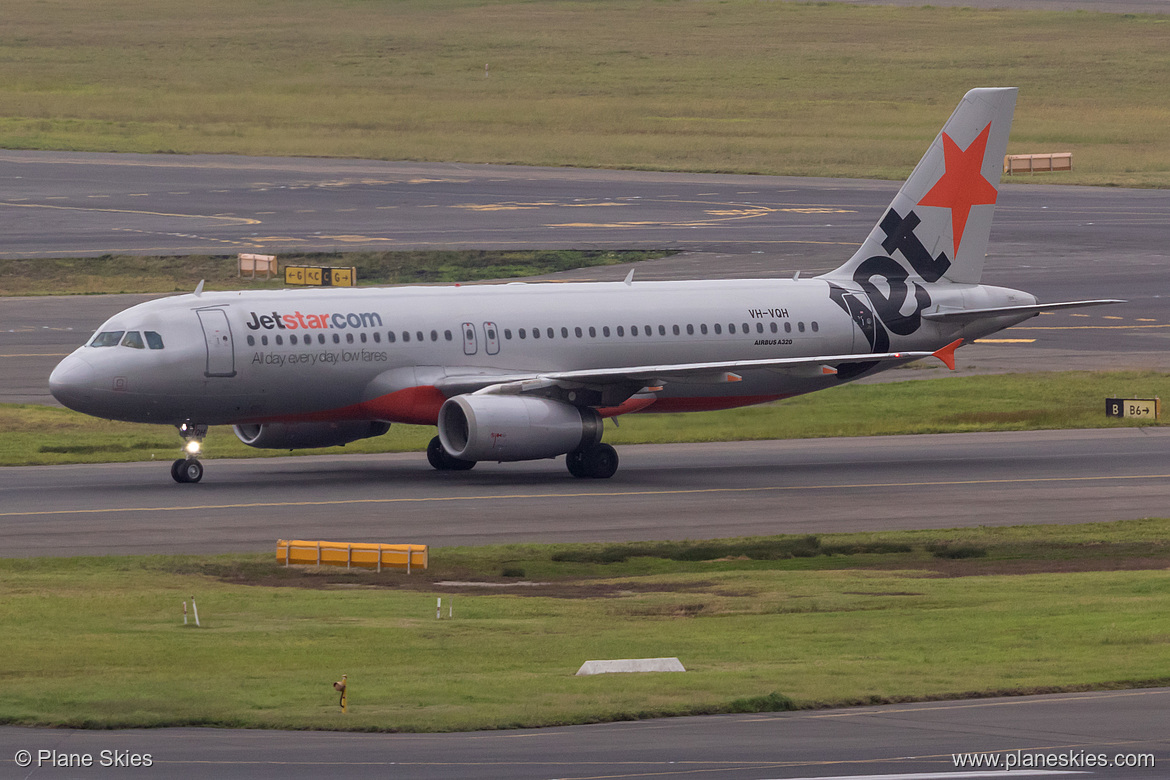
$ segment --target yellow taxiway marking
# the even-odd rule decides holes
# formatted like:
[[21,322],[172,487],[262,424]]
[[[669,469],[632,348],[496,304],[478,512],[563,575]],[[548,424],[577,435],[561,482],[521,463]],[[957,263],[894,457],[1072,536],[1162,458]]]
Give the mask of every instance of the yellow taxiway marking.
[[979,338],[973,343],[1000,344],[1027,343],[1034,343],[1037,339],[997,339]]
[[5,201],[0,201],[0,206],[62,210],[134,214],[153,216],[174,217],[189,219],[212,219],[229,221],[247,225],[261,224],[261,221],[249,218],[217,216],[213,215],[183,214],[156,212],[141,210],[105,208],[96,208],[40,204],[16,203]]
[[180,506],[85,508],[0,512],[0,517],[16,517],[85,514],[106,514],[128,512],[160,512],[230,510],[265,508],[439,503],[560,498],[590,498],[719,494],[738,494],[817,491],[821,490],[896,489],[919,487],[950,487],[959,486],[1048,484],[1078,482],[1119,482],[1150,479],[1163,480],[1170,478],[1170,474],[1032,478],[875,483],[775,486],[739,488],[704,488],[669,490],[579,492],[553,493],[525,493],[494,495],[443,496],[384,498],[360,498],[312,501],[260,502]]
[[1044,330],[1049,331],[1072,330],[1108,330],[1131,329],[1148,329],[1165,328],[1170,327],[1170,324],[1159,324],[1155,325],[1100,325],[1092,326],[1088,325],[1084,326],[1012,326],[1014,330],[1018,331],[1023,330]]
[[374,237],[370,237],[361,235],[323,235],[319,238],[345,242],[361,242],[376,241],[393,242],[394,239]]

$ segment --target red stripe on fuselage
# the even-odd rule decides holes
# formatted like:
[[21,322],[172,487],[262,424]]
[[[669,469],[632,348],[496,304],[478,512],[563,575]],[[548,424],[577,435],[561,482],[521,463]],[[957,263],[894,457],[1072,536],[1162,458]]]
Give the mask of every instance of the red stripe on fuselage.
[[447,398],[433,386],[418,386],[393,392],[371,400],[335,409],[292,415],[276,415],[251,421],[260,423],[267,422],[297,423],[302,422],[333,422],[353,420],[380,420],[399,423],[426,425],[436,425],[440,408]]

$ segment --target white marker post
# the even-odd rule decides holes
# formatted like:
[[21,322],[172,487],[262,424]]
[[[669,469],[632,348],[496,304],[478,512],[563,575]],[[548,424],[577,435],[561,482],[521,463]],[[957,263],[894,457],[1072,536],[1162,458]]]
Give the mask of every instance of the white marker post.
[[183,600],[182,604],[183,612],[183,624],[188,626],[187,602]]
[[192,610],[194,615],[195,625],[200,628],[200,623],[198,615],[197,606],[193,595],[191,599]]
[[436,619],[441,619],[441,604],[442,600],[440,596],[437,599],[436,615]]

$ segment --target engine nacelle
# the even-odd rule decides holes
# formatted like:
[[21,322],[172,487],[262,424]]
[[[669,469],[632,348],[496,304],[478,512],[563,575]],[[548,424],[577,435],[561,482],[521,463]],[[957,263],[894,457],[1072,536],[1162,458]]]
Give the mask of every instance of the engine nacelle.
[[596,411],[587,407],[578,407],[552,400],[511,395],[460,395],[448,399],[440,409],[438,421],[439,438],[447,453],[460,460],[514,461],[550,458],[599,443],[602,433],[602,419]]
[[375,421],[344,421],[340,422],[304,423],[272,423],[237,425],[233,429],[238,438],[249,447],[277,449],[289,449],[316,448],[342,445],[356,440],[383,435],[390,429],[390,423]]

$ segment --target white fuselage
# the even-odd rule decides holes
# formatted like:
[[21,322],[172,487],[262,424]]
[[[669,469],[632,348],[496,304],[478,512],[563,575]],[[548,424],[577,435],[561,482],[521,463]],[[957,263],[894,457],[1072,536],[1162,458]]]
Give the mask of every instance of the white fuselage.
[[[162,340],[162,349],[128,347],[112,336],[78,349],[53,372],[53,391],[65,405],[101,417],[144,422],[222,424],[370,419],[433,425],[445,396],[434,388],[449,376],[528,374],[593,368],[856,354],[860,361],[872,349],[863,328],[830,293],[829,282],[811,279],[492,285],[207,293],[172,297],[135,306],[110,318],[97,333],[153,332]],[[639,396],[638,403],[605,411],[686,411],[747,405],[822,389],[852,377],[805,369],[748,372],[738,381],[701,377],[670,383]],[[912,334],[889,336],[890,349],[932,351],[961,336],[969,340],[1025,319],[1020,315],[961,326],[923,321]],[[979,285],[948,285],[939,304],[957,307],[1035,302],[1029,294]],[[850,290],[872,311],[862,292]]]

